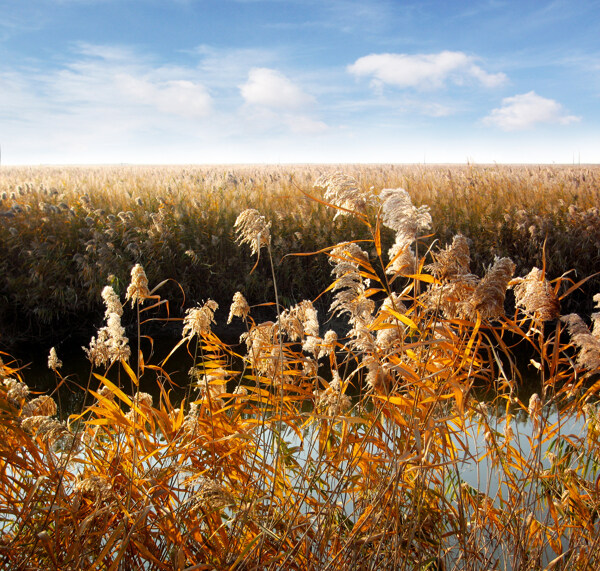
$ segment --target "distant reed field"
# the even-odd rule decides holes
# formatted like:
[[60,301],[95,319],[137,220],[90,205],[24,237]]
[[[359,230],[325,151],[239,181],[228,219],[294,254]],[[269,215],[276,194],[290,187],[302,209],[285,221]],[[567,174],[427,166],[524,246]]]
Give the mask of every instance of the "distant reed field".
[[[81,349],[89,361],[89,378],[76,387],[83,396],[79,410],[61,411],[56,398],[61,387],[70,386],[69,356],[53,346],[47,357],[57,388],[41,395],[13,355],[2,353],[0,364],[0,567],[10,569],[293,570],[462,570],[597,569],[600,565],[600,381],[600,313],[571,312],[568,301],[593,282],[569,270],[580,231],[594,235],[594,169],[357,167],[346,172],[308,167],[293,171],[280,168],[220,172],[216,169],[137,169],[46,171],[44,179],[7,194],[5,234],[34,253],[20,252],[23,284],[12,294],[26,297],[25,284],[82,314],[100,305],[99,324]],[[166,358],[154,359],[152,332],[156,323],[169,323],[178,333]],[[184,387],[174,386],[171,359],[184,350],[192,362]],[[244,331],[235,343],[224,342],[215,330],[222,326]],[[508,236],[527,238],[529,247],[512,243],[512,257],[503,250]],[[63,298],[45,285],[52,279],[73,290]],[[525,373],[535,378],[535,391],[523,392]],[[301,283],[309,291],[325,283],[316,296],[302,297]],[[210,296],[193,279],[213,282]],[[158,388],[154,398],[140,388],[150,382]],[[600,292],[584,303],[600,309]],[[451,221],[462,226],[447,238]],[[552,223],[572,234],[553,233]],[[526,259],[539,261],[523,269]]]
[[[276,263],[275,274],[282,297],[287,300],[313,299],[328,286],[329,270],[325,257],[295,257],[287,254],[316,251],[334,242],[369,237],[355,220],[335,218],[331,210],[301,192],[323,193],[312,186],[319,176],[341,172],[355,178],[361,190],[405,187],[415,204],[428,204],[432,214],[432,239],[444,244],[459,232],[469,240],[473,267],[482,272],[498,256],[510,256],[519,276],[545,264],[547,275],[555,279],[569,269],[578,278],[598,272],[600,251],[600,224],[598,209],[599,167],[497,166],[406,166],[396,165],[306,166],[117,167],[61,168],[56,167],[18,168],[2,167],[0,173],[0,342],[8,349],[13,341],[47,337],[51,331],[72,333],[101,316],[100,293],[107,282],[122,294],[132,265],[143,263],[152,284],[171,279],[169,294],[174,308],[210,297],[222,304],[241,288],[252,303],[273,300],[273,278],[263,259],[249,276],[253,262],[242,256],[233,239],[233,222],[245,208],[257,208],[271,221],[274,238],[272,249]],[[594,279],[572,298],[587,314],[593,309],[589,301],[600,283]],[[381,238],[385,246],[393,241],[393,233],[384,227]],[[182,299],[177,283],[188,297]],[[89,329],[78,333],[87,337]]]

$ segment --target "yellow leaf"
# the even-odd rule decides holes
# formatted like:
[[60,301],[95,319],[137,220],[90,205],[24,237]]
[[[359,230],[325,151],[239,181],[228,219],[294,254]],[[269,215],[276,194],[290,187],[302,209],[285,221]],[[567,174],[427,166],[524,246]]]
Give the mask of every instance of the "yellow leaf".
[[121,359],[121,363],[124,369],[135,385],[135,386],[139,386],[139,381],[136,375],[129,365],[125,360]]
[[105,377],[95,373],[92,374],[99,380],[117,396],[120,400],[126,404],[131,407],[133,403],[129,397],[119,388],[115,385],[109,380]]
[[415,274],[407,275],[404,277],[411,279],[424,282],[427,283],[438,283],[438,282],[435,277],[432,276],[428,274],[424,274],[418,273],[420,274]]
[[419,330],[419,329],[415,322],[405,315],[399,313],[391,308],[386,308],[386,312],[414,330]]

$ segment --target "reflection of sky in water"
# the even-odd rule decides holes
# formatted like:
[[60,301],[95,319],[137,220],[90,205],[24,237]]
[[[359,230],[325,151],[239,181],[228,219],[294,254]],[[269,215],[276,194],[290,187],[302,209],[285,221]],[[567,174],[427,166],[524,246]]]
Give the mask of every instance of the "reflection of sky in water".
[[[512,417],[510,423],[514,436],[510,444],[527,460],[537,458],[541,464],[541,469],[549,469],[551,464],[547,456],[548,451],[556,452],[555,447],[557,442],[565,435],[579,437],[583,434],[585,421],[583,417],[577,418],[573,415],[561,414],[554,408],[542,412],[542,420],[543,426],[550,426],[555,425],[560,428],[554,438],[546,439],[544,434],[541,439],[529,417],[524,411],[520,411]],[[459,472],[462,480],[477,490],[482,491],[493,497],[498,493],[498,482],[502,479],[502,467],[493,464],[489,455],[479,462],[466,461],[459,464]],[[464,440],[471,454],[476,458],[482,458],[486,453],[488,447],[485,441],[485,431],[483,425],[473,425],[470,430],[466,431]],[[506,425],[506,416],[496,416],[492,414],[488,417],[491,430],[499,434],[499,444],[503,444]],[[531,458],[533,453],[532,444],[537,448],[535,457]]]

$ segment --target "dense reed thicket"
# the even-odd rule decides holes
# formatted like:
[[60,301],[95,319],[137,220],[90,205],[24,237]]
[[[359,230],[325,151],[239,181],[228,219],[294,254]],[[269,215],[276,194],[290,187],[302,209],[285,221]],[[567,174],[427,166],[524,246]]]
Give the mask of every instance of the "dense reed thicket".
[[[299,192],[311,188],[317,177],[337,171],[336,166],[226,167],[124,167],[84,168],[1,168],[0,175],[0,342],[9,350],[15,341],[41,339],[56,341],[86,325],[97,323],[101,314],[100,293],[107,282],[122,294],[132,265],[143,263],[153,284],[169,279],[173,310],[210,296],[223,306],[242,286],[252,304],[273,300],[273,280],[268,266],[263,259],[248,278],[253,262],[241,255],[233,240],[232,228],[237,215],[246,208],[257,208],[271,221],[274,238],[272,249],[280,295],[287,300],[313,299],[328,285],[329,269],[323,257],[293,257],[286,254],[315,251],[338,241],[368,237],[357,222],[343,217],[332,223],[333,212]],[[433,220],[432,233],[444,244],[459,232],[469,239],[473,269],[481,273],[497,256],[511,256],[520,275],[534,266],[542,267],[545,244],[547,274],[555,278],[569,268],[582,277],[597,272],[600,247],[600,221],[597,207],[600,170],[594,167],[422,166],[373,166],[343,166],[344,173],[355,177],[361,190],[405,187],[416,204],[430,204]],[[600,283],[593,280],[575,301],[588,305],[578,308],[588,313],[592,308],[588,301]],[[382,234],[383,245],[393,242],[393,233],[386,229]],[[90,330],[82,328],[77,334],[87,336]],[[187,295],[185,302],[176,283]]]
[[[3,567],[19,569],[362,569],[594,569],[599,567],[600,437],[597,372],[600,365],[600,313],[592,315],[593,326],[576,313],[561,315],[561,306],[581,286],[568,276],[550,280],[543,264],[517,276],[515,262],[500,256],[483,272],[473,266],[469,241],[463,233],[431,247],[432,209],[415,205],[409,193],[399,188],[370,191],[349,176],[337,174],[318,178],[319,198],[305,204],[311,213],[326,207],[339,225],[366,238],[335,242],[321,250],[330,275],[328,313],[322,318],[310,300],[285,300],[279,290],[274,252],[278,240],[275,219],[255,207],[242,210],[228,230],[251,265],[263,263],[273,282],[274,319],[258,322],[243,292],[234,293],[227,321],[245,323],[241,348],[223,343],[213,331],[218,302],[207,298],[185,312],[176,351],[186,348],[193,360],[187,398],[173,403],[168,358],[156,363],[139,351],[148,321],[168,313],[161,284],[155,285],[141,264],[131,265],[119,292],[109,283],[101,287],[105,322],[85,349],[92,368],[81,411],[62,418],[52,395],[35,396],[7,354],[2,356],[0,394],[0,560]],[[526,398],[519,392],[520,374],[514,358],[519,345],[527,345],[539,389]],[[61,385],[69,356],[51,351],[47,362]],[[151,377],[161,390],[157,402],[138,388]],[[329,329],[329,316],[343,316],[347,324],[345,332]],[[137,325],[129,339],[121,321],[130,314]],[[495,399],[482,400],[478,390],[491,388]],[[515,307],[507,312],[507,290]],[[525,418],[531,431],[521,435]]]

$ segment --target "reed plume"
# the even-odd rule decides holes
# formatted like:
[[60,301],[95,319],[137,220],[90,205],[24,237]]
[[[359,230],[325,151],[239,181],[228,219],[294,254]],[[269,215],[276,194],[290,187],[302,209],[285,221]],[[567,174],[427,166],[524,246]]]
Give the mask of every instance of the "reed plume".
[[375,203],[375,197],[371,189],[367,191],[361,189],[358,182],[354,177],[339,172],[333,174],[320,176],[314,183],[314,187],[325,189],[324,199],[336,208],[336,213],[333,220],[340,216],[347,216],[352,213],[359,213],[364,214],[369,206]]
[[249,331],[241,335],[240,341],[246,343],[247,349],[247,358],[250,362],[255,370],[261,374],[267,374],[272,369],[271,356],[271,350],[275,343],[275,324],[272,322],[264,322],[254,327]]
[[446,283],[455,280],[470,273],[470,250],[467,239],[461,234],[457,234],[453,238],[452,244],[443,249],[438,252],[433,254],[434,262],[428,265],[427,268],[439,281]]
[[59,360],[57,354],[55,347],[51,347],[48,359],[48,368],[56,372],[57,370],[58,369],[62,367],[62,361]]
[[230,307],[230,311],[228,317],[227,324],[230,324],[234,317],[238,317],[245,320],[250,310],[250,307],[243,294],[238,291],[234,294],[232,303]]
[[416,258],[411,246],[421,232],[427,230],[431,227],[432,221],[428,206],[415,207],[409,194],[402,188],[395,189],[385,189],[380,193],[379,198],[382,204],[381,209],[381,220],[384,225],[395,231],[395,242],[388,252],[390,262],[385,272],[392,275],[400,273],[411,274],[416,272]]
[[126,293],[126,301],[131,300],[133,308],[136,302],[143,303],[146,299],[150,297],[150,292],[148,286],[148,280],[145,271],[141,264],[136,264],[131,271],[131,281]]
[[467,312],[471,318],[475,317],[476,312],[480,313],[483,319],[495,319],[504,315],[504,303],[506,291],[515,269],[515,265],[510,258],[497,258],[493,265],[489,268],[485,275],[476,287],[467,307],[471,310]]
[[343,243],[332,249],[330,253],[330,263],[334,265],[332,273],[336,278],[331,291],[337,292],[330,307],[330,313],[335,314],[349,313],[350,319],[359,319],[365,321],[369,321],[375,306],[373,302],[365,295],[370,281],[361,276],[361,268],[369,264],[368,255],[356,243]]
[[304,300],[291,308],[283,311],[278,318],[277,325],[281,332],[285,333],[291,341],[297,341],[307,336],[318,337],[319,333],[319,327],[317,311],[309,300]]
[[571,313],[560,318],[566,324],[573,343],[579,350],[577,359],[577,363],[583,368],[594,372],[600,370],[600,338],[592,334],[587,326],[578,314]]
[[420,233],[431,228],[432,220],[429,207],[424,205],[419,207],[415,207],[410,196],[407,191],[401,188],[394,189],[383,189],[380,194],[379,198],[382,204],[382,213],[381,218],[384,225],[399,234],[414,240]]
[[523,278],[516,278],[512,280],[516,306],[522,308],[527,313],[533,316],[540,321],[547,321],[556,319],[560,314],[560,302],[553,288],[546,278],[543,271],[535,267]]
[[440,309],[445,317],[450,319],[458,317],[468,317],[472,315],[472,306],[470,301],[481,280],[475,275],[470,273],[470,251],[467,239],[463,235],[459,234],[454,236],[452,244],[432,255],[435,261],[425,267],[438,279],[439,283],[433,284],[425,294],[424,301],[430,309]]
[[117,361],[122,360],[127,361],[130,357],[131,351],[128,345],[129,341],[125,334],[125,330],[121,323],[121,316],[117,313],[109,313],[107,319],[107,325],[98,330],[97,337],[92,337],[90,342],[89,349],[83,348],[89,360],[97,367],[104,365],[110,365]]
[[338,373],[334,370],[332,380],[324,391],[319,392],[317,395],[317,407],[324,408],[329,416],[336,417],[345,414],[351,406],[351,399],[343,392],[341,380]]
[[56,403],[52,397],[46,395],[42,395],[24,404],[21,413],[21,417],[42,416],[54,416],[57,412],[57,407]]
[[214,316],[214,312],[218,309],[218,305],[214,300],[209,300],[200,307],[187,309],[183,322],[184,324],[182,334],[183,338],[191,338],[195,335],[200,336],[211,332],[211,324],[216,323]]
[[237,218],[234,226],[237,234],[237,241],[240,245],[246,243],[250,246],[253,255],[259,255],[260,249],[264,246],[268,246],[271,241],[270,229],[271,223],[266,221],[265,217],[260,214],[258,210],[254,209],[247,209],[240,213]]

